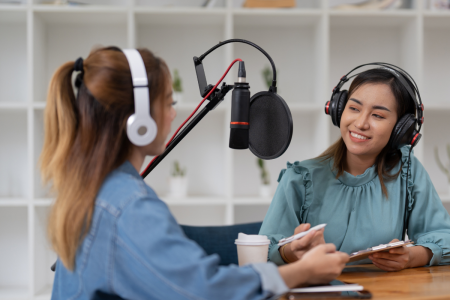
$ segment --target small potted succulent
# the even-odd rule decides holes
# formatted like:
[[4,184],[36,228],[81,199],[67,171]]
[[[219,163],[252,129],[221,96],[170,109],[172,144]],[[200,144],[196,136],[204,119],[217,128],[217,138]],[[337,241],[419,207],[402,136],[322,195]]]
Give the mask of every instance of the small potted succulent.
[[185,168],[181,168],[179,162],[175,160],[173,164],[173,167],[171,172],[171,176],[169,180],[169,196],[175,198],[177,198],[186,197],[188,184],[186,174],[186,170]]
[[177,103],[181,103],[183,99],[183,94],[182,81],[179,75],[179,73],[177,69],[174,69],[172,86],[173,88],[173,100],[177,102]]
[[434,151],[435,157],[437,164],[443,173],[447,176],[448,186],[448,193],[450,196],[450,144],[448,145],[447,146],[447,153],[449,161],[445,166],[441,161],[439,157],[438,150],[437,146],[436,148],[435,146]]
[[270,197],[271,195],[270,182],[269,174],[267,170],[264,161],[258,157],[257,162],[258,166],[260,170],[261,185],[260,186],[260,196],[263,197]]

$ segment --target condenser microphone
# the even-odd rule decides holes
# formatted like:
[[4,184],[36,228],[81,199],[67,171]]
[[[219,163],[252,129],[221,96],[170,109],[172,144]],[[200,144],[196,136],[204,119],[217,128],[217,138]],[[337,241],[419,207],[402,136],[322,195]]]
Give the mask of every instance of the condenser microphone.
[[250,97],[250,87],[246,80],[246,76],[245,65],[243,61],[239,61],[238,82],[235,82],[234,89],[232,93],[231,115],[230,130],[229,147],[233,149],[249,149],[249,119]]

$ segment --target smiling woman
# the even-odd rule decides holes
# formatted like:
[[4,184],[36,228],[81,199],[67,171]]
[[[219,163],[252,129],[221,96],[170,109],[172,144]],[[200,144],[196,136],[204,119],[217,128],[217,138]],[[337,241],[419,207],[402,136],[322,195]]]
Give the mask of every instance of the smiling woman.
[[[260,233],[270,237],[269,259],[280,265],[294,261],[302,256],[303,247],[293,243],[278,248],[277,240],[290,236],[299,225],[307,227],[327,223],[326,230],[310,238],[335,244],[339,251],[350,253],[373,246],[401,239],[406,228],[409,237],[415,241],[416,246],[394,249],[354,263],[372,263],[388,272],[413,267],[450,263],[450,217],[443,206],[425,169],[410,151],[420,138],[416,124],[421,125],[421,102],[416,102],[416,89],[407,76],[385,66],[359,73],[353,81],[348,92],[338,90],[348,78],[344,76],[339,83],[325,109],[326,113],[331,115],[333,124],[340,127],[341,137],[337,142],[316,158],[292,164],[288,163],[287,169],[281,171],[278,188],[264,221]],[[418,123],[416,119],[416,103],[418,108]]]
[[366,71],[358,75],[351,84],[348,94],[349,99],[340,119],[341,138],[317,158],[326,159],[334,158],[333,166],[337,173],[337,177],[341,176],[345,171],[353,175],[362,174],[369,167],[376,165],[381,187],[384,195],[388,196],[384,180],[391,180],[397,178],[399,172],[392,174],[392,170],[399,162],[401,158],[401,151],[392,148],[392,142],[388,143],[395,124],[403,115],[416,113],[414,103],[407,91],[391,72],[380,68]]

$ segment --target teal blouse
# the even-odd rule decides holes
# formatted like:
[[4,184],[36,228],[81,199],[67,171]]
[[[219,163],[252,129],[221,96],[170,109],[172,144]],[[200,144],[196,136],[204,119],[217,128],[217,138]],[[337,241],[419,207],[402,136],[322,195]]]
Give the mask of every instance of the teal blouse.
[[[279,253],[277,244],[280,239],[293,235],[295,228],[302,223],[309,223],[313,226],[327,222],[324,233],[325,243],[334,243],[339,251],[350,253],[370,247],[387,243],[396,238],[401,241],[405,204],[407,200],[409,219],[407,226],[408,237],[417,244],[428,248],[434,253],[429,265],[450,264],[450,217],[443,205],[425,169],[412,152],[410,170],[406,181],[409,147],[402,147],[402,160],[392,172],[402,171],[396,180],[384,181],[388,192],[388,198],[383,196],[381,185],[374,166],[370,167],[362,175],[354,176],[346,172],[336,180],[336,173],[332,168],[332,159],[322,162],[315,159],[287,164],[287,169],[282,170],[278,179],[279,184],[262,226],[259,234],[267,235],[271,241],[269,248],[269,260],[279,265],[285,264]],[[365,261],[357,263],[370,263],[370,259]],[[407,184],[407,195],[405,195],[405,184]]]

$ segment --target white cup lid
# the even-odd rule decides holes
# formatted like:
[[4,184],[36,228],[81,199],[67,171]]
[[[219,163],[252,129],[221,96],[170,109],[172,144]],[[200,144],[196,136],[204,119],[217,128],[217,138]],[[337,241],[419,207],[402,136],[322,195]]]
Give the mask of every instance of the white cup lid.
[[235,244],[238,245],[250,245],[255,246],[264,245],[268,245],[270,244],[270,240],[264,235],[248,235],[243,233],[239,233],[238,235],[238,239],[235,240]]

